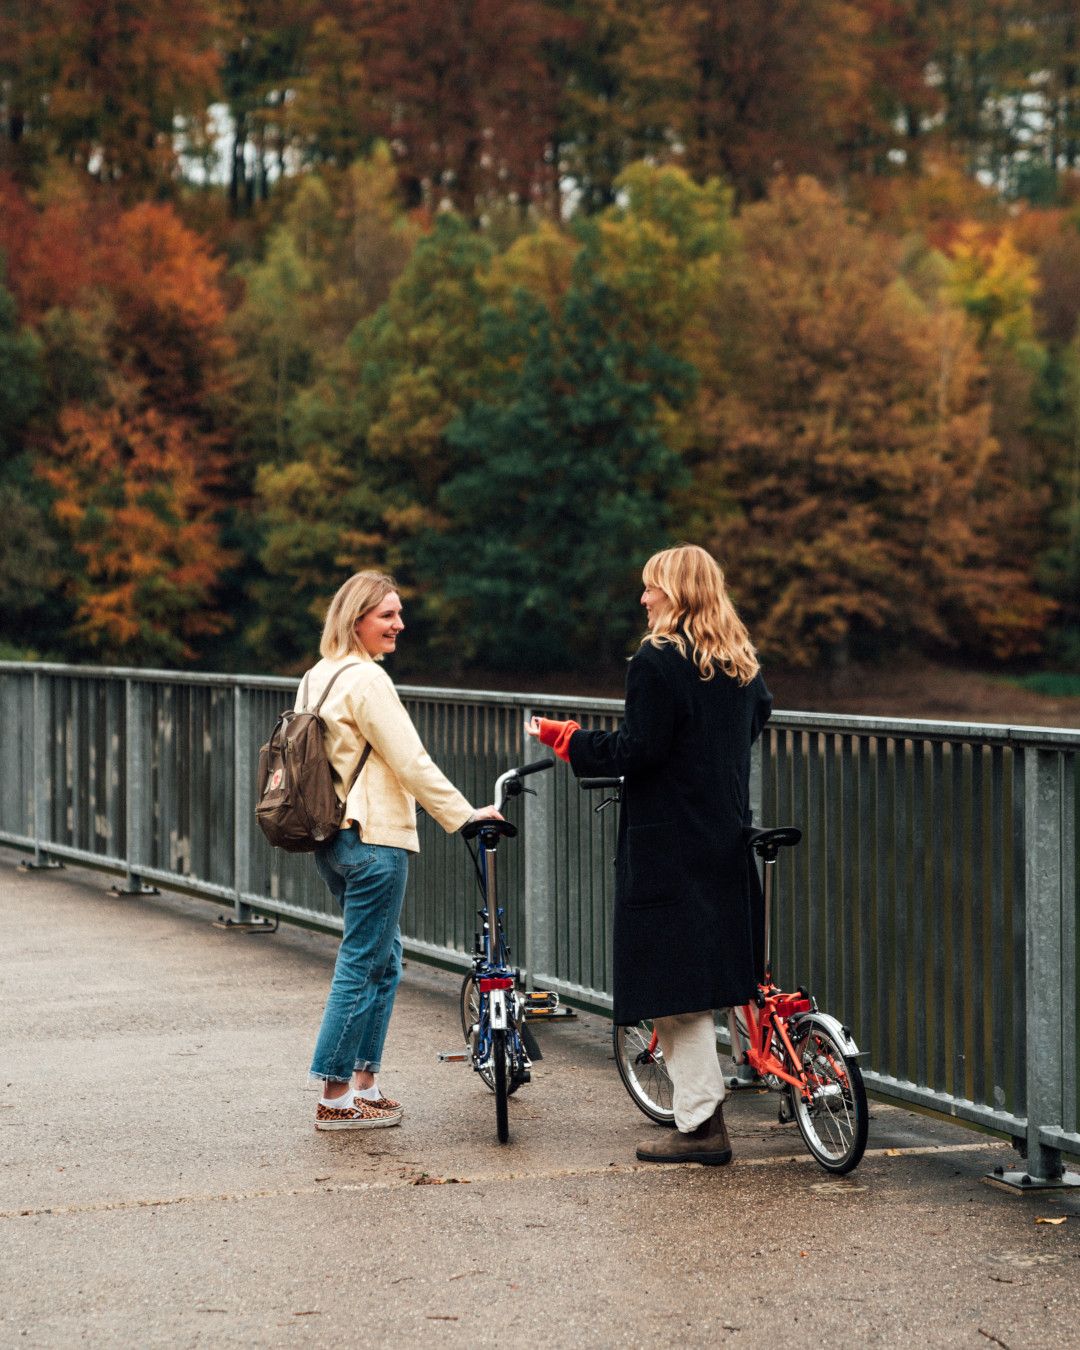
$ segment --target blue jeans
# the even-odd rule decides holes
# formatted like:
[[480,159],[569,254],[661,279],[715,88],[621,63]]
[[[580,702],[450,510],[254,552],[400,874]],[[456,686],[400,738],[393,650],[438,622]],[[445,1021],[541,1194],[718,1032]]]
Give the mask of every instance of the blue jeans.
[[395,996],[402,969],[402,951],[399,923],[408,870],[408,853],[402,849],[365,843],[354,826],[343,830],[314,854],[317,869],[344,913],[344,931],[311,1067],[313,1076],[337,1082],[348,1082],[354,1070],[378,1071]]

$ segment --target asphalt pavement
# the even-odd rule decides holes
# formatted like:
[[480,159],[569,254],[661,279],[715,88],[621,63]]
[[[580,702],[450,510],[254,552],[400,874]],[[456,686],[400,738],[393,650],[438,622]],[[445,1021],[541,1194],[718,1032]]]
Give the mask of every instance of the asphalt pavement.
[[638,1165],[634,1145],[654,1128],[624,1094],[611,1055],[608,1023],[592,1016],[536,1029],[545,1056],[510,1105],[511,1143],[497,1144],[493,1097],[468,1067],[435,1061],[458,1042],[457,977],[409,962],[393,1016],[382,1086],[407,1107],[401,1127],[356,1133],[316,1133],[306,1072],[337,945],[333,938],[284,925],[272,936],[215,929],[215,906],[176,895],[126,899],[108,894],[110,879],[88,871],[20,873],[16,853],[0,851],[0,1346],[387,1346],[807,1346],[1080,1347],[1080,1192],[1015,1193],[986,1178],[995,1165],[1016,1160],[1008,1144],[953,1124],[873,1101],[869,1151],[852,1177],[833,1179],[808,1157],[795,1126],[777,1123],[775,1097],[752,1089],[737,1093],[727,1113],[736,1158],[728,1168]]

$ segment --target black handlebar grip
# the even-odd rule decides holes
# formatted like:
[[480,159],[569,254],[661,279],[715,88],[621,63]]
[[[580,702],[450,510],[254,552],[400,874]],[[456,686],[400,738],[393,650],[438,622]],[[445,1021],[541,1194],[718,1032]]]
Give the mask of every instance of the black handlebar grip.
[[607,789],[618,788],[622,786],[623,778],[615,777],[601,777],[597,778],[583,778],[579,780],[579,787],[584,790]]
[[515,769],[514,772],[516,776],[521,777],[552,768],[555,764],[555,760],[551,758],[541,759]]

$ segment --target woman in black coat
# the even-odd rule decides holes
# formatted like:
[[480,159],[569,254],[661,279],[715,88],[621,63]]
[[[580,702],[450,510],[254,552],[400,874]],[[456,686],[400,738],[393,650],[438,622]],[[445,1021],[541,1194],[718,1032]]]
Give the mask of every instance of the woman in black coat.
[[751,745],[770,715],[772,702],[746,629],[728,598],[721,569],[704,549],[685,545],[656,554],[645,566],[643,597],[649,630],[627,668],[625,715],[617,732],[584,731],[575,723],[535,719],[528,729],[566,758],[577,776],[619,776],[624,778],[617,845],[614,939],[614,1019],[619,1025],[652,1019],[673,1081],[676,1133],[638,1147],[637,1156],[646,1161],[728,1162],[731,1154],[722,1108],[726,1089],[716,1052],[713,1011],[749,1001],[760,974],[762,940],[755,923],[758,883],[744,846],[744,828],[750,825],[749,780]]

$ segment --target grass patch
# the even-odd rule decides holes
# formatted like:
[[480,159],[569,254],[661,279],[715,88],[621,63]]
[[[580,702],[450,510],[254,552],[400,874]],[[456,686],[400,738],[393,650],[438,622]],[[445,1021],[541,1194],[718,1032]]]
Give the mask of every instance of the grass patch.
[[1009,682],[1037,694],[1053,697],[1080,697],[1080,673],[1050,672],[1042,672],[1020,677],[1010,677]]

